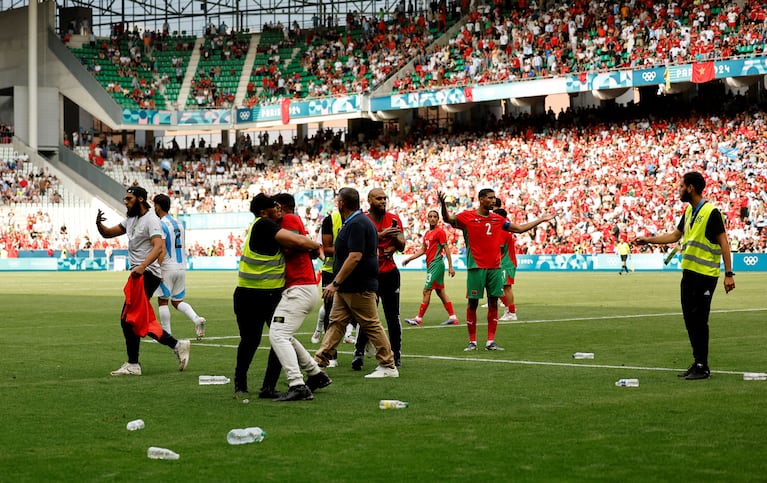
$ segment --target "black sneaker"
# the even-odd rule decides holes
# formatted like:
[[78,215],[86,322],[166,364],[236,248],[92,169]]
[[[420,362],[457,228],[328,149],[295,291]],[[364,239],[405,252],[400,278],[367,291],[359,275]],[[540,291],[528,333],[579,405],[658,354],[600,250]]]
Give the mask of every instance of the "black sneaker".
[[282,393],[278,392],[275,387],[262,387],[259,392],[259,399],[274,399],[282,396]]
[[677,374],[677,377],[684,378],[688,376],[691,372],[693,368],[694,368],[696,364],[694,362],[688,369],[684,371]]
[[248,394],[248,390],[247,381],[244,379],[240,379],[236,377],[234,379],[234,390],[235,394]]
[[687,380],[695,380],[708,379],[710,376],[710,371],[708,367],[700,363],[695,363],[690,369],[689,374],[684,378]]
[[359,371],[363,368],[364,360],[363,356],[359,356],[355,355],[354,357],[351,365],[353,370],[358,371]]
[[311,390],[305,385],[301,384],[302,385],[291,386],[287,392],[278,397],[273,399],[273,401],[280,402],[292,401],[307,400],[313,400],[313,395]]
[[317,374],[313,375],[307,377],[306,382],[306,386],[313,392],[319,389],[329,386],[333,382],[325,372],[322,371]]

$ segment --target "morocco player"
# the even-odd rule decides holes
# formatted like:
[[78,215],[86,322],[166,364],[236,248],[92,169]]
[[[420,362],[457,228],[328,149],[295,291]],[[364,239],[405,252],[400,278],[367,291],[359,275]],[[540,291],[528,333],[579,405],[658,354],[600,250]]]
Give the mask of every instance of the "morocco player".
[[505,232],[522,233],[556,217],[556,214],[547,214],[540,218],[522,225],[510,222],[500,215],[491,211],[495,208],[496,198],[494,190],[485,188],[478,192],[479,207],[475,210],[469,210],[453,215],[448,212],[444,193],[438,192],[443,219],[455,227],[462,229],[467,249],[466,261],[467,273],[467,295],[468,303],[466,319],[469,336],[469,343],[464,351],[477,350],[476,335],[477,309],[486,289],[488,300],[488,329],[486,350],[504,350],[495,343],[495,334],[498,322],[497,299],[503,296],[504,281],[501,266],[501,246],[505,241]]
[[448,265],[448,272],[451,277],[455,277],[455,271],[453,267],[451,254],[448,246],[446,233],[439,224],[439,214],[434,209],[427,213],[427,221],[430,229],[423,235],[423,247],[402,262],[404,267],[411,261],[425,254],[426,258],[427,274],[423,292],[423,297],[418,314],[414,319],[405,319],[406,322],[412,325],[422,325],[422,319],[429,305],[432,290],[436,292],[448,313],[449,317],[442,325],[455,325],[459,323],[452,304],[445,290],[444,281],[445,265],[443,257],[443,252],[447,259]]

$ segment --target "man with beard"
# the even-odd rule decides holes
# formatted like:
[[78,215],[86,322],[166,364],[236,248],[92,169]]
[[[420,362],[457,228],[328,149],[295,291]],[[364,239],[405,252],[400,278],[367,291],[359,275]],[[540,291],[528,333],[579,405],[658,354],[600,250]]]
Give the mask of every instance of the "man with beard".
[[[378,233],[378,262],[379,266],[377,298],[382,304],[388,328],[389,338],[394,357],[396,367],[400,367],[402,340],[402,330],[399,319],[400,299],[400,274],[393,257],[395,252],[405,250],[405,241],[402,229],[402,223],[398,215],[386,211],[388,197],[382,188],[374,188],[368,193],[369,210],[366,214],[373,223]],[[363,365],[363,358],[368,339],[363,331],[359,331],[355,347],[355,352],[352,364],[354,370],[361,370]]]
[[688,380],[706,379],[710,377],[710,370],[708,366],[709,334],[709,327],[708,323],[712,298],[720,272],[720,261],[724,262],[725,275],[723,283],[726,294],[735,288],[734,274],[732,268],[731,252],[723,217],[719,210],[705,200],[702,195],[706,185],[705,179],[700,172],[689,172],[684,174],[679,187],[680,200],[689,204],[674,230],[669,232],[649,237],[641,236],[633,240],[636,245],[676,243],[682,237],[682,258],[681,303],[685,325],[692,348],[694,363],[686,370],[677,375]]
[[[128,361],[116,370],[111,372],[112,376],[129,375],[141,375],[142,371],[139,362],[139,349],[141,337],[148,335],[155,340],[173,349],[179,364],[179,370],[183,371],[188,363],[190,348],[190,340],[177,340],[161,327],[154,314],[149,301],[160,284],[162,275],[160,266],[157,260],[163,251],[162,230],[160,221],[147,201],[147,191],[139,186],[128,187],[124,200],[127,211],[127,218],[113,227],[104,226],[105,217],[101,210],[97,211],[96,225],[99,232],[104,238],[111,238],[125,234],[128,234],[128,259],[131,272],[129,284],[126,288],[126,298],[121,317],[121,325],[125,341]],[[144,301],[134,299],[142,294],[129,291],[128,286],[143,283],[143,291],[146,297]]]

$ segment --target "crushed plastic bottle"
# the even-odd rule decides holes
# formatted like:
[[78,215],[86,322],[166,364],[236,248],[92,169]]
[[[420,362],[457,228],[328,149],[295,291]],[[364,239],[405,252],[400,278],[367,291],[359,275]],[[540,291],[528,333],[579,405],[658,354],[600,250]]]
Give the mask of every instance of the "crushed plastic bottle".
[[180,457],[180,455],[169,449],[158,447],[149,447],[147,451],[147,455],[149,459],[172,460],[178,460]]
[[573,359],[594,359],[594,353],[586,352],[577,352],[572,354]]
[[745,372],[743,375],[743,380],[765,381],[767,381],[767,373],[751,372]]
[[126,428],[126,429],[130,431],[134,431],[142,429],[146,426],[145,425],[144,421],[140,419],[136,419],[127,423]]
[[225,376],[200,375],[198,379],[198,385],[219,385],[228,384],[231,380]]
[[250,427],[248,428],[231,429],[227,435],[227,440],[230,445],[238,445],[264,441],[266,434],[260,427]]
[[619,387],[639,387],[639,380],[637,379],[619,379],[619,380],[615,382],[615,385]]
[[410,403],[398,400],[380,400],[379,405],[379,409],[400,409],[407,408]]

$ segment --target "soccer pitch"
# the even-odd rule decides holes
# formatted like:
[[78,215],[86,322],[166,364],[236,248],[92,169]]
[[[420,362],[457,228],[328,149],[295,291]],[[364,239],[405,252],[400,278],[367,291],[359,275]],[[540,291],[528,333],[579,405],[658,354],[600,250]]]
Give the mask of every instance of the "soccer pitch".
[[[710,380],[688,382],[675,376],[692,362],[679,304],[679,273],[519,273],[515,290],[519,322],[500,322],[496,340],[506,351],[466,353],[464,272],[446,282],[462,325],[438,326],[448,316],[435,294],[421,328],[404,325],[401,378],[368,381],[362,377],[376,366],[367,358],[362,373],[351,370],[351,345],[341,344],[338,368],[327,369],[334,384],[316,392],[314,401],[279,403],[250,396],[248,405],[234,398],[232,385],[198,386],[199,374],[232,375],[238,336],[231,304],[236,272],[189,272],[186,298],[208,321],[207,338],[193,342],[189,367],[181,374],[169,348],[146,341],[141,346],[142,377],[113,377],[108,374],[126,360],[119,319],[125,273],[72,273],[5,273],[0,280],[0,406],[3,412],[0,439],[0,481],[517,481],[765,481],[767,419],[760,410],[767,395],[767,381],[743,381],[742,372],[767,372],[765,273],[738,273],[736,290],[726,296],[720,282],[711,309]],[[423,273],[403,272],[401,319],[416,315],[421,296]],[[259,425],[268,435],[262,443],[230,447],[225,440],[229,429]],[[269,339],[265,336],[248,377],[252,392],[261,386]],[[167,447],[182,455],[178,461],[149,460],[145,454],[149,446]],[[193,323],[172,309],[174,336],[193,337]],[[379,410],[379,399],[401,399],[411,403],[406,410]],[[312,314],[298,336],[311,352],[318,347],[309,342],[316,318]],[[485,308],[479,311],[478,343],[483,347],[486,335]],[[639,388],[615,388],[614,381],[628,377],[640,379]],[[129,433],[126,422],[142,418],[146,428]],[[595,352],[594,360],[572,360],[575,351]]]

